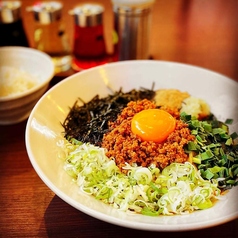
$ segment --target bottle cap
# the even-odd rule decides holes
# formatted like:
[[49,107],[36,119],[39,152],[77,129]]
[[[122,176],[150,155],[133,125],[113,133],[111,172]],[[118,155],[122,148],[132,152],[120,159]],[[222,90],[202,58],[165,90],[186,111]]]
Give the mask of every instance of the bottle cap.
[[155,0],[112,0],[113,7],[115,12],[127,14],[141,14],[149,11]]
[[84,4],[76,6],[74,9],[73,9],[69,11],[69,14],[74,16],[75,22],[78,25],[82,27],[90,27],[94,26],[101,25],[103,21],[103,16],[104,8],[102,5],[96,4]]
[[112,0],[113,5],[119,6],[121,7],[125,6],[123,7],[138,8],[144,8],[144,9],[149,7],[153,4],[155,0]]
[[0,3],[0,22],[3,23],[12,23],[20,19],[21,17],[20,10],[21,6],[21,2],[19,1],[3,1],[1,2]]
[[38,2],[31,7],[27,7],[27,11],[32,11],[34,14],[34,19],[42,24],[48,24],[57,21],[61,18],[62,10],[62,5],[60,2],[54,1],[46,2],[42,1],[44,2]]

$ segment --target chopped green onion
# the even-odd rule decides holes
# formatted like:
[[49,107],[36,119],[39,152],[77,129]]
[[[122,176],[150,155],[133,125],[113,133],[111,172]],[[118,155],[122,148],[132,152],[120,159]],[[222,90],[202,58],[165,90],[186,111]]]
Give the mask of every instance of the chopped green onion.
[[226,119],[225,124],[231,125],[233,123],[233,119]]
[[201,160],[206,160],[212,158],[214,155],[211,150],[207,149],[209,150],[207,150],[204,152],[200,154],[201,158]]
[[219,187],[223,189],[228,189],[232,186],[236,186],[238,183],[238,168],[233,166],[238,166],[238,144],[234,140],[238,138],[238,134],[235,132],[229,135],[229,127],[225,124],[231,124],[232,120],[229,120],[224,123],[216,120],[208,121],[199,121],[198,119],[186,116],[183,112],[181,115],[181,119],[185,121],[188,124],[192,134],[196,136],[194,142],[189,142],[186,148],[186,153],[194,152],[195,154],[192,158],[193,163],[197,164],[199,171],[200,169],[201,174],[204,179],[209,179],[213,178],[218,179],[219,183]]
[[[152,167],[147,168],[138,166],[132,166],[127,163],[123,169],[128,173],[122,173],[113,160],[106,157],[104,149],[90,144],[84,144],[74,141],[71,143],[65,140],[63,151],[67,151],[64,168],[75,181],[82,192],[91,195],[105,203],[109,204],[114,207],[124,211],[129,211],[151,216],[179,214],[187,213],[201,209],[205,209],[211,206],[215,200],[219,198],[221,192],[218,188],[218,182],[205,180],[201,176],[199,171],[191,163],[187,162],[183,164],[177,163],[172,163],[161,171]],[[214,168],[216,173],[218,168]]]
[[236,140],[234,139],[238,138],[238,134],[235,132],[234,132],[230,135],[233,140]]

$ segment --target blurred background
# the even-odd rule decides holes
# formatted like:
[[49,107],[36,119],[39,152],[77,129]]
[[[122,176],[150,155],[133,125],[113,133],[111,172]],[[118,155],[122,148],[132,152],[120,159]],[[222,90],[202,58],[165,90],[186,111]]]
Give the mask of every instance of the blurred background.
[[[226,1],[222,0],[155,0],[152,10],[150,27],[149,46],[150,55],[153,59],[160,60],[173,61],[195,65],[210,69],[232,78],[238,80],[238,9],[238,0],[232,0]],[[107,50],[110,54],[113,51],[112,42],[113,20],[114,21],[112,0],[94,0],[91,2],[102,4],[105,9],[103,16],[103,25]],[[71,48],[73,47],[74,36],[74,20],[73,16],[69,15],[69,11],[74,8],[77,4],[86,3],[90,3],[90,1],[70,0],[61,0],[63,7],[62,11],[63,15],[62,17]],[[21,9],[23,22],[30,46],[34,47],[34,21],[32,12],[26,11],[26,8],[33,5],[37,1],[33,0],[23,0]]]

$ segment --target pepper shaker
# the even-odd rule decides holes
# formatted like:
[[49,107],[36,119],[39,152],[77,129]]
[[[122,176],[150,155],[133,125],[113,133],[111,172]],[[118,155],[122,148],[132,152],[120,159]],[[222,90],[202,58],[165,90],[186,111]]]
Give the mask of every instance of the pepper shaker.
[[150,29],[151,11],[154,0],[112,0],[114,15],[114,27],[115,31],[114,34],[118,38],[118,42],[115,44],[114,49],[115,53],[113,53],[118,55],[118,60],[120,60],[149,59],[149,39]]
[[23,46],[28,47],[29,45],[28,41],[23,24],[21,16],[21,2],[19,1],[4,1],[0,2],[0,30],[1,34],[0,39],[0,46]]

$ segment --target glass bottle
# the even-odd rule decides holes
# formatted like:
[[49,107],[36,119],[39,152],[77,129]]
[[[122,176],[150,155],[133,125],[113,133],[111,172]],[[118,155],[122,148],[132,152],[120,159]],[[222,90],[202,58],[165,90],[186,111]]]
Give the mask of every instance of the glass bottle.
[[34,38],[35,48],[39,50],[43,51],[51,56],[53,61],[55,65],[55,72],[57,73],[61,72],[66,71],[71,67],[71,61],[72,59],[70,46],[68,37],[65,31],[65,28],[62,19],[62,3],[55,1],[46,2],[38,2],[31,7],[26,8],[28,11],[32,11],[34,15],[35,25]]
[[74,40],[73,53],[72,68],[77,71],[90,68],[102,64],[107,63],[107,57],[106,46],[104,37],[103,20],[103,15],[104,9],[102,5],[96,4],[83,4],[77,6],[68,13],[74,16],[75,25],[74,26]]
[[21,16],[21,2],[19,1],[3,1],[1,2],[0,3],[0,46],[23,46],[28,47],[29,45],[27,37],[24,28]]

